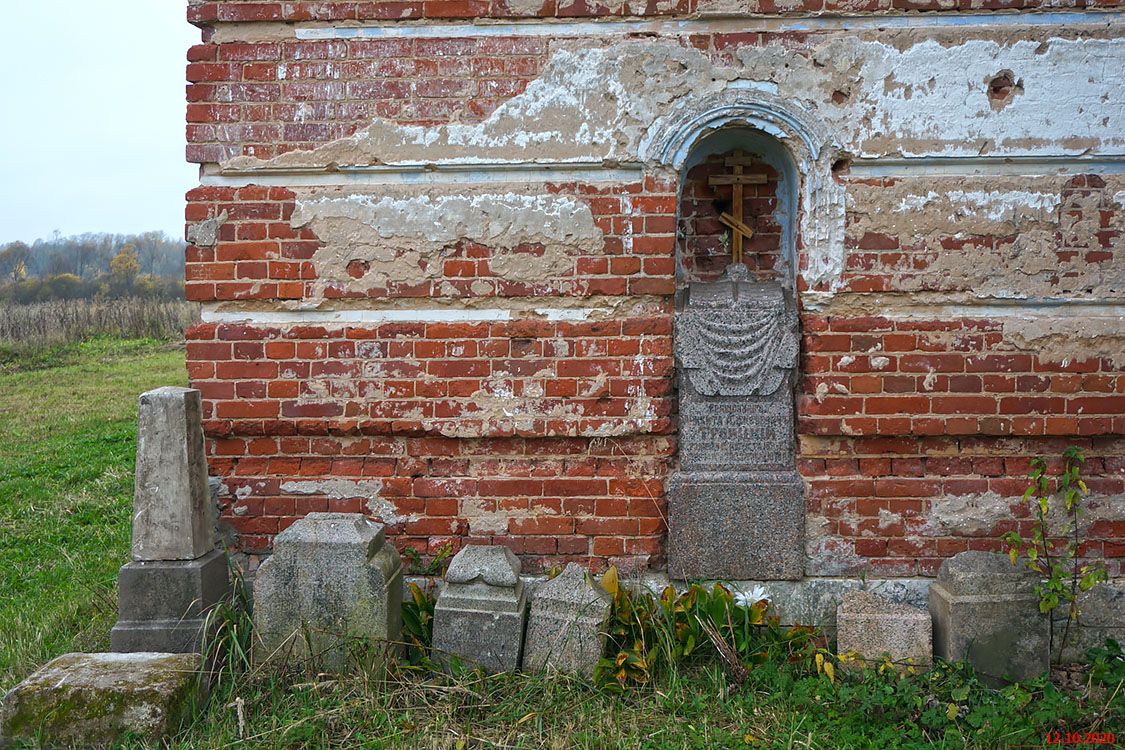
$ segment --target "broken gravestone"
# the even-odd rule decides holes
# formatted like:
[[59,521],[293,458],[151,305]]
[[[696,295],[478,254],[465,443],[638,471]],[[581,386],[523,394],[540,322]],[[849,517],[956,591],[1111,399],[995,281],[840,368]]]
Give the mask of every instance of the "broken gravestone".
[[209,487],[203,441],[201,396],[198,390],[166,386],[140,395],[139,404],[131,562],[121,568],[119,576],[119,619],[111,634],[111,648],[118,652],[191,652],[199,649],[206,613],[229,592],[229,567],[226,553],[216,548],[214,508]]
[[994,685],[1036,677],[1049,669],[1049,620],[1038,610],[1039,598],[1035,591],[1038,578],[1034,572],[1013,565],[1005,555],[980,551],[966,551],[945,560],[940,567],[937,579],[930,587],[929,607],[933,620],[934,654],[948,660],[968,660],[984,682]]
[[589,581],[585,569],[571,562],[558,577],[539,585],[532,597],[527,625],[522,669],[526,671],[541,670],[549,667],[565,672],[572,672],[591,677],[597,663],[605,651],[606,635],[605,628],[610,612],[612,600],[608,593]]
[[801,579],[805,564],[804,545],[805,511],[802,483],[795,469],[794,382],[798,349],[797,316],[792,296],[778,283],[752,281],[744,264],[730,264],[720,281],[691,283],[676,314],[675,349],[679,378],[679,468],[669,482],[668,572],[674,579],[715,578],[730,580]]
[[467,545],[452,559],[446,574],[446,583],[436,602],[433,629],[433,647],[436,659],[448,667],[455,658],[467,665],[497,672],[514,671],[520,666],[527,607],[526,593],[520,577],[521,563],[510,550],[502,546]]
[[198,654],[122,653],[68,654],[55,659],[13,688],[0,703],[0,748],[19,741],[45,747],[110,747],[128,735],[160,747],[202,703],[206,695],[206,681],[197,678],[202,659]]
[[273,553],[260,567],[254,580],[254,660],[259,663],[276,655],[309,659],[317,667],[333,671],[345,671],[361,653],[374,654],[376,660],[385,661],[395,649],[401,633],[402,587],[402,562],[396,550],[385,538],[383,526],[357,513],[311,513],[276,536]]
[[921,608],[895,602],[867,591],[848,591],[837,609],[837,651],[842,654],[855,651],[861,658],[861,662],[878,662],[887,657],[901,670],[910,666],[925,668],[932,664],[932,624],[929,612]]

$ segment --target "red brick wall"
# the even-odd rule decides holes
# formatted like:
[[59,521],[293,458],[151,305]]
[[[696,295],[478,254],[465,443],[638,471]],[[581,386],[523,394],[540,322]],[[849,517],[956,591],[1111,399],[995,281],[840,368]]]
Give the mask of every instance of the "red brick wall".
[[[189,0],[189,18],[193,23],[284,21],[353,21],[525,16],[571,18],[590,16],[644,16],[683,15],[704,11],[717,4],[708,0],[646,0],[642,2],[600,2],[596,0],[545,0],[537,10],[514,10],[503,0],[310,0],[306,2],[263,2],[259,0]],[[1074,0],[1046,3],[1041,0],[961,0],[951,3],[934,0],[870,0],[860,3],[849,0],[806,0],[796,5],[789,3],[778,4],[773,0],[755,0],[746,7],[749,12],[788,14],[829,12],[954,11],[1032,9],[1042,7],[1117,7],[1117,0]]]
[[[532,319],[476,323],[267,324],[205,323],[188,332],[189,375],[204,395],[211,471],[224,479],[223,518],[244,553],[266,552],[275,533],[311,510],[369,511],[386,521],[397,542],[430,554],[444,542],[488,541],[510,545],[534,570],[566,561],[660,568],[663,562],[664,483],[674,466],[676,425],[671,332],[678,225],[686,267],[707,278],[723,268],[708,177],[718,167],[708,162],[688,173],[684,187],[656,177],[612,187],[556,182],[547,190],[586,203],[605,238],[603,251],[574,256],[561,297],[645,299],[646,311],[577,323]],[[1087,452],[1087,484],[1099,496],[1125,493],[1125,373],[1110,357],[1061,358],[1029,348],[1013,331],[1011,318],[942,314],[882,315],[859,307],[834,313],[803,309],[798,452],[811,517],[824,520],[812,533],[811,574],[931,575],[942,558],[965,549],[996,548],[998,533],[1029,523],[1019,501],[1029,460],[1077,444]],[[547,48],[542,38],[205,43],[190,50],[188,159],[205,164],[247,154],[265,158],[350,135],[377,117],[413,124],[480,120],[527,86],[544,65]],[[311,229],[291,227],[295,196],[289,188],[200,187],[187,194],[189,223],[227,213],[215,247],[189,247],[186,268],[188,298],[209,304],[252,303],[266,308],[308,298],[319,279],[311,259],[322,243]],[[933,266],[963,254],[966,264],[1015,242],[1014,235],[940,230],[923,235],[866,231],[860,205],[849,212],[842,292],[860,295],[971,292],[970,284]],[[1121,263],[1115,205],[1099,176],[1077,176],[1062,195],[1098,198],[1062,209],[1055,223],[1058,267],[1037,270],[1035,280],[1062,288],[1079,287],[1086,276]],[[320,20],[505,15],[502,2],[192,2],[194,21]],[[440,278],[411,286],[392,282],[357,294],[328,283],[323,296],[356,303],[473,297],[473,280],[490,281],[488,296],[548,303],[537,285],[511,282],[490,271],[493,248],[465,242],[448,253]],[[774,178],[747,203],[758,234],[745,251],[757,270],[769,274],[780,245]],[[968,495],[1010,498],[1009,520],[951,531],[934,520],[938,504]],[[1120,521],[1098,521],[1091,527],[1088,554],[1105,557],[1115,575],[1123,574],[1125,529]],[[692,39],[717,57],[770,39],[758,33]],[[624,12],[620,6],[548,3],[542,15],[606,15]],[[891,178],[847,181],[847,189],[891,190],[903,184]],[[493,409],[499,391],[521,403],[520,420]],[[644,13],[684,12],[682,7],[650,3]],[[1078,218],[1097,225],[1094,231],[1072,232]]]
[[[720,214],[725,212],[737,216],[738,211],[733,207],[731,186],[710,186],[709,178],[722,174],[731,174],[731,169],[723,164],[725,154],[713,156],[689,170],[681,187],[678,221],[677,243],[684,282],[716,280],[731,261],[732,240],[730,230],[720,222]],[[767,178],[765,185],[743,185],[742,215],[737,217],[754,231],[754,236],[743,242],[743,262],[757,278],[765,280],[779,278],[778,260],[781,252],[781,228],[775,218],[778,202],[779,179],[776,170],[763,163],[745,168],[746,173],[759,173]]]

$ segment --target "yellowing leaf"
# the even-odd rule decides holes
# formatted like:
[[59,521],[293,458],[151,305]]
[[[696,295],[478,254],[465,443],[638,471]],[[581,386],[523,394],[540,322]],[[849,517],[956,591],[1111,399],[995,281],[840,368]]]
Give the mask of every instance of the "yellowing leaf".
[[958,714],[958,708],[955,703],[951,703],[947,705],[946,714],[947,718],[951,721],[955,720]]
[[603,575],[600,581],[601,587],[612,596],[616,596],[620,590],[618,572],[615,566],[610,566]]
[[828,678],[830,682],[834,684],[835,679],[834,670],[834,665],[829,661],[824,661],[824,671]]
[[818,674],[824,671],[824,655],[821,653],[817,653],[815,656],[815,662],[817,669]]

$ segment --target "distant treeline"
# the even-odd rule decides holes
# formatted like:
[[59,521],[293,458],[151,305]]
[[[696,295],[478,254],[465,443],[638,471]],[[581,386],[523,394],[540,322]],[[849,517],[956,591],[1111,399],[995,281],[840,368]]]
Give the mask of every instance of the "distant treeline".
[[159,231],[134,235],[93,234],[38,240],[32,245],[16,241],[0,247],[0,301],[24,303],[77,299],[116,299],[126,297],[142,297],[156,299],[181,299],[183,295],[183,263],[185,244]]

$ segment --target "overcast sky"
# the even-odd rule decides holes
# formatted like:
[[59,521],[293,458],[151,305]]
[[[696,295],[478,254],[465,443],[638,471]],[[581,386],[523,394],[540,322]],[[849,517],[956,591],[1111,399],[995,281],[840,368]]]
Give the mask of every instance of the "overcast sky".
[[184,163],[184,69],[186,48],[199,40],[198,30],[186,23],[184,0],[3,0],[4,43],[0,47],[0,217],[0,244],[19,239],[27,242],[48,237],[56,230],[65,235],[93,232],[131,233],[159,229],[177,237],[183,234],[183,193],[197,181],[197,167]]

